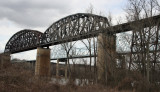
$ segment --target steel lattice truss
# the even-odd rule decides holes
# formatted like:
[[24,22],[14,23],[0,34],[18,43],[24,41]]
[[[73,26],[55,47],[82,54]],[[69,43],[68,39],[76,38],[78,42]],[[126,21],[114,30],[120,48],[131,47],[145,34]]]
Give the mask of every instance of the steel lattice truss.
[[108,27],[109,25],[107,18],[105,17],[100,16],[91,14],[79,13],[77,14],[71,15],[61,19],[58,21],[52,24],[45,32],[43,38],[44,39],[43,42],[44,45],[49,44],[57,44],[61,43],[66,42],[77,40],[83,39],[86,38],[91,37],[91,34],[92,36],[94,32],[100,31],[100,30]]
[[[128,31],[133,30],[132,25],[143,22],[144,23],[142,26],[143,28],[147,27],[151,25],[155,26],[156,23],[157,25],[157,20],[160,20],[160,15],[149,18],[138,20],[140,21],[135,21],[114,26],[110,26],[110,25],[106,17],[96,15],[92,14],[84,13],[79,13],[77,14],[76,14],[65,17],[54,23],[43,33],[33,30],[23,30],[13,35],[7,43],[4,52],[8,52],[11,53],[11,54],[29,50],[35,49],[38,47],[47,47],[52,45],[59,44],[67,42],[79,40],[96,36],[100,33],[110,33],[114,34]],[[152,19],[152,24],[149,24],[147,21],[149,20]],[[138,41],[136,38],[135,41]],[[157,45],[154,46],[158,46],[158,43]]]
[[26,50],[36,49],[37,47],[38,46],[39,46],[42,40],[41,38],[42,38],[43,33],[40,32],[35,30],[31,30],[25,29],[26,30],[22,30],[13,35],[7,43],[5,49],[4,53],[5,52],[8,52],[13,53],[20,52]]
[[29,50],[34,49],[38,46],[44,47],[47,46],[58,44],[71,41],[83,39],[97,35],[98,35],[99,32],[97,31],[101,31],[101,29],[107,28],[109,25],[107,18],[105,17],[100,16],[92,14],[79,13],[77,14],[71,15],[61,19],[58,21],[52,24],[44,33],[44,34],[40,32],[31,30],[23,30],[19,32],[12,36],[10,40],[8,42],[5,48],[5,51],[3,52],[7,52],[14,53]]

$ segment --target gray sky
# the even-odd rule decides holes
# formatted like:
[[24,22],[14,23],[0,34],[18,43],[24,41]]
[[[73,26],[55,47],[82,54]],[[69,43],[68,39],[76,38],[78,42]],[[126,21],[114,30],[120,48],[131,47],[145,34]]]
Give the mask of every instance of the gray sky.
[[[83,13],[92,5],[94,9],[94,13],[97,14],[102,13],[102,15],[108,15],[109,11],[111,13],[115,22],[120,16],[124,16],[125,13],[123,9],[125,8],[127,0],[0,0],[0,52],[3,52],[5,47],[5,45],[11,36],[17,32],[23,29],[35,29],[40,31],[43,32],[54,22],[66,16],[77,13]],[[35,53],[37,52],[33,51],[22,53],[13,55],[15,57],[23,59],[32,59],[36,56]],[[25,54],[25,58],[24,56]]]

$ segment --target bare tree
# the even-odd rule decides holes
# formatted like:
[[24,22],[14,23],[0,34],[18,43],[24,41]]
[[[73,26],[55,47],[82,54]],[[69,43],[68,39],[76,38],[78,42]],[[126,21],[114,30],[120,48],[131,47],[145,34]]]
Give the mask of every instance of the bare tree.
[[[81,40],[83,42],[88,51],[89,51],[89,55],[90,55],[90,71],[91,71],[92,58],[91,55],[93,54],[91,53],[91,40],[92,40],[92,38],[87,38],[87,43],[82,40]],[[88,43],[88,44],[87,44]]]
[[[131,50],[131,54],[129,66],[129,70],[131,70],[131,66],[136,65],[134,66],[138,66],[138,69],[141,70],[142,74],[147,77],[148,82],[150,80],[150,76],[149,78],[151,72],[150,69],[154,66],[152,66],[153,61],[156,62],[157,58],[157,49],[159,32],[159,28],[156,28],[159,26],[159,22],[156,27],[151,25],[155,23],[151,20],[153,19],[149,19],[148,22],[148,23],[150,26],[146,28],[144,28],[144,23],[139,23],[132,25],[130,26],[132,26],[134,30],[133,29],[132,41]],[[148,18],[153,16],[159,13],[157,10],[159,6],[158,1],[156,0],[128,0],[128,5],[129,5],[126,10],[127,12],[127,19],[130,23],[130,21],[134,21],[139,20],[143,18]],[[154,60],[152,59],[154,56]],[[132,54],[135,53],[136,51],[136,54]],[[150,51],[152,50],[153,52]],[[154,41],[154,45],[153,43]]]
[[[76,42],[72,43],[73,42],[69,42],[61,44],[65,51],[67,56],[67,62],[65,62],[66,67],[65,72],[65,78],[67,78],[67,70],[69,70],[69,76],[71,75],[71,71],[70,67],[69,58],[70,56],[69,55],[70,51]],[[70,78],[71,77],[69,77],[69,78]]]

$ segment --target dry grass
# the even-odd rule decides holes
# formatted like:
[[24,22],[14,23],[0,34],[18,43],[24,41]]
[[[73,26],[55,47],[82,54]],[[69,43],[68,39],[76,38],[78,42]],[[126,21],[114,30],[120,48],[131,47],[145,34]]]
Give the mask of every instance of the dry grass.
[[[34,73],[32,68],[31,70],[27,63],[15,63],[10,66],[10,67],[3,69],[0,70],[0,92],[132,92],[134,91],[128,91],[132,89],[126,89],[120,90],[118,91],[118,87],[116,88],[107,88],[106,86],[100,85],[92,85],[82,86],[78,86],[71,82],[66,85],[61,85],[49,82],[50,81],[42,78],[41,79],[39,78],[34,77]],[[119,88],[124,86],[126,86],[122,83],[127,83],[129,79],[125,79],[124,82],[121,83],[123,84],[120,84]],[[142,92],[141,90],[140,92]]]
[[[97,85],[79,86],[74,85],[73,83],[69,83],[66,85],[61,85],[52,83],[47,80],[43,79],[38,79],[34,77],[34,72],[29,68],[28,64],[24,63],[15,63],[10,66],[10,67],[3,69],[0,70],[0,92],[116,92],[115,90],[107,88],[103,86]],[[121,92],[123,92],[122,90]]]

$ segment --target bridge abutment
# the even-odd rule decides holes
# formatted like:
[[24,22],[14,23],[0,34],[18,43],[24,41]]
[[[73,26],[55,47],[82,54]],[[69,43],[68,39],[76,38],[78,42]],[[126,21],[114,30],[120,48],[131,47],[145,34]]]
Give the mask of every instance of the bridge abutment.
[[50,49],[42,48],[38,47],[37,50],[36,67],[35,65],[35,75],[39,77],[50,77]]
[[103,83],[106,84],[107,82],[107,80],[108,76],[112,76],[114,73],[115,66],[115,62],[116,46],[116,36],[114,35],[108,34],[104,34],[100,33],[98,36],[97,43],[98,41],[98,50],[97,55],[98,53],[97,60],[97,72],[98,76],[97,74],[98,81],[99,83]]

